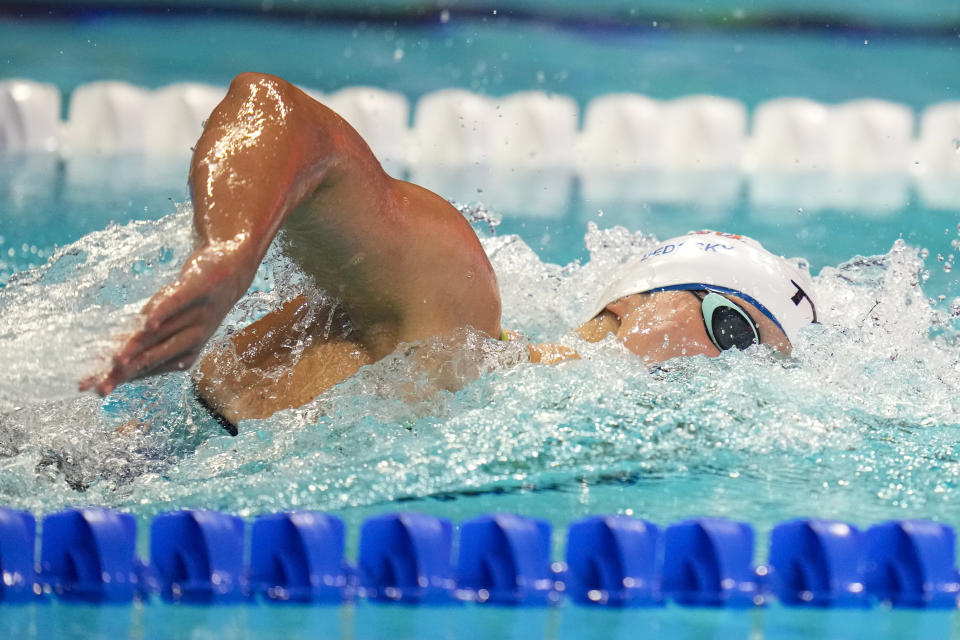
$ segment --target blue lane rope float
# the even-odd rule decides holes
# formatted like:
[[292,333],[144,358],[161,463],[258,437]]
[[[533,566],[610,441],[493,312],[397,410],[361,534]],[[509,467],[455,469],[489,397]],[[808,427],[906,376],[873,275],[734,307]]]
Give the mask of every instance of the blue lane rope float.
[[214,511],[181,511],[157,516],[152,520],[150,542],[150,560],[161,597],[168,602],[180,601],[193,604],[225,604],[242,600],[248,592],[243,562],[244,538],[244,521],[239,517]]
[[38,593],[39,586],[34,575],[34,554],[36,523],[32,514],[26,512],[0,508],[0,603],[17,603],[32,600]]
[[250,593],[272,601],[308,602],[336,604],[346,601],[351,595],[349,567],[344,560],[345,526],[340,519],[330,515],[306,512],[263,515],[253,523],[251,536]]
[[142,573],[141,566],[136,557],[136,521],[132,515],[100,508],[88,508],[81,510],[74,510],[50,515],[43,520],[41,543],[40,582],[60,599],[66,601],[97,603],[123,603],[132,601]]
[[860,608],[870,606],[864,583],[864,537],[858,528],[844,523],[830,520],[810,519],[780,523],[771,532],[767,577],[770,590],[781,602],[789,605],[842,608]]
[[820,519],[792,520],[775,525],[770,535],[768,564],[754,567],[754,530],[749,524],[718,518],[691,519],[660,528],[653,523],[625,516],[591,516],[570,524],[566,537],[565,563],[550,562],[552,527],[544,520],[503,513],[484,515],[461,523],[458,534],[451,521],[420,513],[395,513],[368,518],[362,525],[356,566],[344,559],[345,525],[338,517],[309,511],[258,516],[250,528],[250,554],[243,553],[248,528],[242,518],[214,511],[181,511],[155,516],[150,525],[149,563],[136,556],[137,522],[132,515],[102,508],[80,508],[49,515],[42,520],[39,563],[35,562],[36,520],[30,513],[0,507],[0,606],[49,600],[103,604],[129,603],[136,599],[211,605],[248,602],[339,604],[357,599],[410,604],[447,605],[465,602],[514,606],[545,606],[568,600],[581,605],[607,607],[658,607],[669,601],[684,606],[739,608],[761,606],[773,600],[792,607],[865,608],[882,604],[900,608],[955,609],[960,595],[960,578],[956,566],[954,529],[950,525],[922,520],[889,521],[861,530],[847,523]]
[[571,524],[568,530],[566,553],[567,570],[564,590],[572,600],[580,604],[594,604],[610,606],[654,606],[662,604],[661,576],[658,566],[658,554],[662,537],[660,530],[654,523],[626,516],[592,516]]
[[551,526],[547,521],[503,513],[480,516],[465,522],[461,525],[458,570],[458,586],[465,599],[483,603],[506,605],[542,606],[559,600],[556,576],[550,561]]
[[379,516],[368,519],[362,524],[357,567],[361,595],[375,601],[393,601],[411,604],[444,604],[453,601],[454,582],[451,558],[453,527],[450,521],[419,513],[402,513]]
[[753,566],[754,534],[752,527],[745,523],[715,518],[703,518],[670,525],[665,531],[662,576],[662,586],[664,594],[681,605],[741,608],[761,604],[763,600]]

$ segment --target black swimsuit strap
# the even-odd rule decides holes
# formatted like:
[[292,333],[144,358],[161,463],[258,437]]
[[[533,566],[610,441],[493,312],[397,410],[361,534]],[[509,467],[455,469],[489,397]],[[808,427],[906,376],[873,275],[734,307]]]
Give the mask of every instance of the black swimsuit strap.
[[232,436],[238,436],[238,428],[205,400],[198,392],[194,386],[193,391],[193,395],[198,404],[225,430]]

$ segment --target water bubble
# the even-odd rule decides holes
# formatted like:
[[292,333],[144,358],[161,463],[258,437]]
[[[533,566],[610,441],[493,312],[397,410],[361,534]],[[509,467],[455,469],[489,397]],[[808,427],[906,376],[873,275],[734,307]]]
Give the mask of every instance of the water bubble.
[[960,318],[960,297],[955,297],[951,302],[949,306],[950,316],[953,318]]
[[400,48],[398,48],[394,50],[393,58],[395,61],[399,61],[403,59],[404,55],[404,50]]
[[960,153],[960,138],[954,138],[953,141],[952,140],[955,152]]
[[952,270],[952,265],[949,261],[943,265],[943,271],[949,274]]
[[799,215],[803,215],[804,213],[804,209],[801,207],[800,206],[797,210],[797,214]]
[[945,259],[943,255],[939,253],[938,252],[937,257],[938,262],[943,262]]
[[929,250],[926,248],[921,248],[919,252],[919,256],[924,260],[929,257]]
[[440,21],[443,25],[450,21],[450,11],[447,9],[443,9],[440,14]]

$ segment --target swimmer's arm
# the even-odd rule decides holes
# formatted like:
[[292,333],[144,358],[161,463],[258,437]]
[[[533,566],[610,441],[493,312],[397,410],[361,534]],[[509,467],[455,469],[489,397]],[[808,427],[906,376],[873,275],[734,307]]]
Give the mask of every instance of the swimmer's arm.
[[[248,263],[248,270],[254,271],[289,213],[324,182],[335,176],[342,144],[338,144],[334,129],[343,124],[337,116],[291,84],[279,78],[257,73],[244,73],[235,78],[226,97],[213,111],[195,148],[190,171],[190,182],[198,250],[211,249],[236,255]],[[247,281],[238,296],[246,290]]]
[[588,342],[599,342],[606,338],[608,334],[612,333],[616,334],[620,327],[620,319],[616,314],[608,309],[605,309],[596,316],[574,331],[575,333]]
[[114,355],[108,373],[81,381],[81,389],[93,388],[103,396],[127,380],[189,367],[229,310],[249,286],[266,251],[287,215],[310,193],[336,179],[339,144],[334,131],[341,123],[339,117],[284,80],[261,74],[242,74],[234,80],[226,97],[212,113],[195,148],[190,175],[197,248],[186,261],[176,282],[159,291],[141,311],[142,325]]
[[580,355],[572,348],[553,343],[543,343],[539,344],[528,344],[527,347],[529,362],[534,363],[553,365],[566,361],[580,359]]
[[[564,361],[580,359],[580,355],[572,348],[554,343],[542,343],[538,344],[528,344],[527,349],[530,362],[553,365]],[[598,342],[602,340],[610,333],[616,333],[620,323],[618,317],[609,310],[605,310],[573,332],[588,342]],[[520,335],[508,331],[507,335],[512,339],[516,339]]]

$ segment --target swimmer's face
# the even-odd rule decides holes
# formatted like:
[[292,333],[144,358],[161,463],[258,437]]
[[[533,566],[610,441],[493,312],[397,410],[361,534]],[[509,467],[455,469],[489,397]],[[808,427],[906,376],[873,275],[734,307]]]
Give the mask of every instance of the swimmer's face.
[[[675,357],[703,354],[717,357],[721,352],[710,340],[703,319],[700,300],[689,291],[663,291],[654,293],[634,294],[616,301],[605,308],[619,319],[618,326],[610,328],[627,348],[650,364],[660,363]],[[768,318],[749,303],[733,295],[726,297],[747,312],[757,325],[760,341],[783,353],[790,353],[790,343],[784,333]]]

